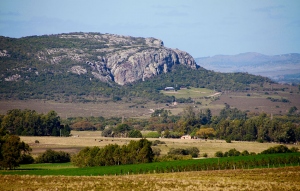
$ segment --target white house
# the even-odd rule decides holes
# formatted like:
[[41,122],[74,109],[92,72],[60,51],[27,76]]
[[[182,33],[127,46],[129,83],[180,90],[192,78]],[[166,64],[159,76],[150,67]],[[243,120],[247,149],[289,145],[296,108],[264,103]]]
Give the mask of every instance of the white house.
[[182,138],[180,139],[191,139],[191,136],[189,135],[185,135],[180,137]]

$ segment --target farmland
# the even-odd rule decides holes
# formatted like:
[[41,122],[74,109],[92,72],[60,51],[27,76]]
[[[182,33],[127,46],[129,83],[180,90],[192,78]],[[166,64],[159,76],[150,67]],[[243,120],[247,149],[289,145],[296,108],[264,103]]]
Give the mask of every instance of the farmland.
[[[89,146],[89,147],[96,146],[103,147],[109,144],[117,144],[121,145],[129,143],[130,140],[138,140],[133,138],[117,138],[101,137],[101,131],[70,131],[73,136],[69,137],[43,137],[21,136],[21,140],[30,145],[33,150],[32,153],[35,156],[43,152],[47,149],[60,150],[68,152],[73,153],[79,152],[80,149]],[[154,147],[161,149],[161,155],[166,155],[170,148],[178,148],[197,147],[200,151],[200,157],[203,153],[207,153],[209,157],[213,157],[216,151],[220,151],[224,152],[234,148],[242,152],[244,150],[257,153],[261,152],[273,146],[280,145],[277,143],[262,143],[254,142],[236,141],[232,141],[232,143],[227,143],[223,140],[207,140],[207,141],[199,139],[184,140],[180,139],[169,139],[163,138],[159,141],[163,141],[167,144],[161,144]],[[289,147],[296,146],[300,149],[300,145],[289,145]],[[151,138],[147,140],[153,141],[158,139]],[[39,141],[39,143],[35,143],[35,139]]]
[[21,175],[2,175],[0,181],[0,186],[2,190],[87,190],[294,190],[292,191],[299,190],[300,186],[300,167],[288,167],[284,168],[257,169],[243,170],[225,170],[184,172],[168,173],[145,174],[116,176],[43,176]]

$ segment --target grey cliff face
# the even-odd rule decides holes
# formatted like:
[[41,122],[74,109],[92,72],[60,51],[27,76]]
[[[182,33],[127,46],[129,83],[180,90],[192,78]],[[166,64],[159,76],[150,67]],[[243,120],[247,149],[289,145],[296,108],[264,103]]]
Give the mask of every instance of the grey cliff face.
[[[113,81],[120,85],[133,82],[141,79],[144,80],[160,74],[169,72],[174,65],[182,64],[194,69],[197,68],[195,60],[186,52],[176,49],[172,49],[164,47],[163,41],[153,38],[140,38],[108,34],[80,33],[78,34],[67,34],[59,35],[59,38],[71,40],[74,39],[87,40],[85,41],[95,43],[95,48],[85,49],[72,48],[68,49],[64,48],[49,49],[45,52],[38,52],[38,59],[53,64],[58,64],[65,59],[69,59],[78,64],[69,68],[70,72],[80,75],[84,75],[89,72],[96,78],[104,82],[108,82]],[[101,44],[101,48],[97,48],[97,44]],[[58,52],[63,53],[62,55],[57,56]],[[50,56],[51,60],[47,60]]]
[[[196,68],[196,64],[194,60],[190,55],[185,52],[177,50],[176,51],[163,47],[159,49],[150,48],[141,51],[137,51],[132,54],[128,55],[126,51],[121,54],[115,54],[108,58],[107,67],[111,68],[111,72],[114,77],[115,82],[122,85],[133,82],[140,79],[144,80],[151,77],[158,75],[162,73],[166,73],[170,71],[173,65],[182,64],[192,68]],[[124,57],[121,55],[127,55]],[[121,57],[121,60],[117,59]]]

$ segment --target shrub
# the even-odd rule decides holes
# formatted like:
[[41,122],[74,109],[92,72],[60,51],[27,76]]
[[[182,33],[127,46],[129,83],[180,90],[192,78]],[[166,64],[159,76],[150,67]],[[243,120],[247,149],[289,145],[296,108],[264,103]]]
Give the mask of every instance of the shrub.
[[131,130],[128,135],[128,137],[133,138],[142,138],[142,133],[138,130]]
[[154,155],[158,157],[159,155],[160,157],[161,149],[155,147],[151,149],[153,150],[152,151]]
[[192,156],[193,158],[197,158],[198,157],[200,152],[198,148],[196,147],[190,147],[192,148],[187,148],[188,154]]
[[30,164],[34,163],[34,159],[31,155],[25,154],[21,156],[19,164]]
[[196,147],[192,147],[190,148],[185,149],[177,148],[170,148],[169,153],[168,151],[168,155],[190,155],[194,158],[198,157],[199,156],[199,152],[200,152],[198,148]]
[[231,149],[228,151],[228,155],[229,157],[232,156],[240,156],[241,153],[234,148],[235,149]]
[[244,150],[241,154],[241,156],[247,156],[251,154],[246,150]]
[[157,146],[159,144],[166,144],[164,141],[156,140],[152,142],[153,147],[154,146]]
[[225,139],[226,143],[231,143],[231,138],[227,138]]
[[203,153],[203,157],[206,157],[204,158],[208,157],[208,154],[207,153]]
[[222,151],[218,151],[215,153],[215,157],[223,157],[224,155]]
[[35,143],[39,143],[39,141],[37,140],[35,140]]
[[261,154],[268,154],[283,153],[288,153],[293,152],[289,149],[287,149],[289,148],[283,145],[279,145],[277,146],[271,147],[266,150],[262,151]]

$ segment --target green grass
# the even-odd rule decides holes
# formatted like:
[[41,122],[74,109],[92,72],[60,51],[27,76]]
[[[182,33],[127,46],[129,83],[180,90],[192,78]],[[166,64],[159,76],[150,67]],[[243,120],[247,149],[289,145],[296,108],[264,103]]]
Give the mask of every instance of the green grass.
[[173,96],[176,98],[186,98],[186,99],[190,97],[190,98],[194,99],[203,97],[208,96],[209,96],[215,93],[214,91],[206,88],[192,88],[188,89],[182,89],[175,92],[173,91],[165,91],[163,90],[160,92],[166,95]]
[[300,159],[300,152],[296,153],[274,154],[264,155],[244,156],[234,157],[214,158],[191,160],[175,161],[159,162],[139,164],[112,166],[89,167],[81,168],[77,168],[70,163],[58,164],[41,164],[21,165],[17,170],[1,170],[0,174],[5,175],[52,175],[75,176],[87,176],[110,175],[138,174],[157,173],[177,172],[190,171],[231,169],[258,168],[274,167],[295,166],[299,165]]

